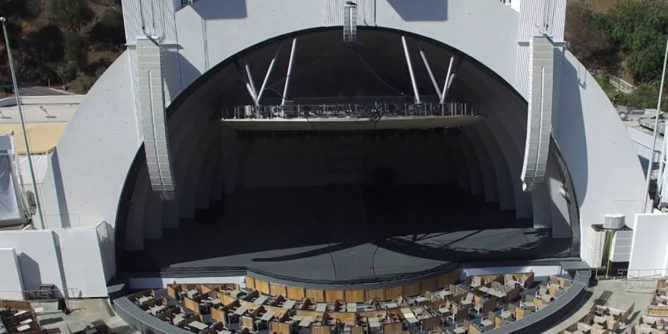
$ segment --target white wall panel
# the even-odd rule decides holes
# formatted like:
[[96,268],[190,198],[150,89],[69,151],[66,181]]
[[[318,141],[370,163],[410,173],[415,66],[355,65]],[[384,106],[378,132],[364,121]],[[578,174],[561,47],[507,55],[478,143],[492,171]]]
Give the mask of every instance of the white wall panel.
[[451,137],[445,137],[444,142],[448,149],[451,155],[454,163],[455,169],[455,173],[456,183],[458,188],[463,189],[470,187],[470,179],[468,175],[469,171],[466,165],[466,161],[460,150],[456,144],[456,141]]
[[629,277],[660,276],[668,275],[668,215],[664,214],[639,214],[635,216],[635,226],[628,272]]
[[115,248],[116,247],[114,237],[115,229],[107,222],[102,222],[96,226],[96,230],[100,247],[100,255],[102,260],[105,278],[105,282],[109,282],[116,273]]
[[[323,7],[323,20],[326,25],[343,25],[343,17],[344,5],[350,0],[322,0],[324,4]],[[357,4],[358,12],[358,19],[357,21],[359,25],[375,25],[375,16],[376,12],[375,7],[377,0],[356,0],[352,2]]]
[[177,44],[175,20],[175,12],[180,1],[158,0],[123,0],[122,4],[127,45],[135,45],[137,37],[146,35],[158,37],[162,44]]
[[596,257],[594,253],[596,242],[590,224],[601,224],[605,215],[611,213],[619,213],[632,217],[643,210],[643,200],[646,195],[644,188],[644,174],[637,159],[637,155],[626,129],[608,98],[587,70],[568,50],[563,56],[563,62],[555,62],[555,71],[560,72],[558,101],[560,106],[557,112],[559,116],[553,126],[553,135],[558,143],[564,160],[570,171],[578,204],[580,208],[581,232],[581,256],[591,265],[595,265]]
[[63,267],[63,271],[70,298],[77,298],[106,297],[107,293],[105,271],[103,267],[104,260],[102,257],[101,250],[96,227],[92,227],[61,229],[55,229],[54,231],[58,239]]
[[135,113],[133,94],[127,51],[115,61],[89,91],[74,117],[70,120],[68,127],[52,157],[51,165],[43,184],[42,200],[44,213],[48,216],[47,227],[56,227],[94,224],[101,221],[107,221],[114,226],[121,192],[127,176],[140,144]]
[[162,206],[163,202],[160,197],[159,194],[151,191],[148,195],[148,197],[145,203],[144,212],[144,219],[145,221],[143,234],[146,239],[158,239],[162,238],[163,231],[162,212]]
[[37,290],[41,284],[53,284],[63,293],[65,285],[60,266],[59,251],[56,246],[55,234],[50,230],[30,231],[6,231],[0,232],[0,248],[14,248],[17,255],[23,281],[23,287],[27,290]]
[[131,202],[128,211],[127,226],[125,227],[124,248],[127,250],[143,250],[144,234],[144,209],[146,196],[148,196],[147,191],[150,187],[148,184],[148,173],[145,165],[142,165],[137,172],[136,181],[133,187],[132,197],[130,199]]
[[[492,137],[486,124],[482,124],[475,127],[475,134],[479,137],[493,164],[497,181],[499,194],[499,206],[501,210],[515,210],[515,197],[512,179],[505,160],[497,142]],[[520,186],[515,187],[521,191]]]
[[477,158],[480,167],[483,183],[485,199],[486,202],[499,202],[499,191],[494,168],[491,159],[477,136],[473,133],[475,130],[471,128],[465,128],[462,132],[463,134],[471,144],[473,151]]
[[466,138],[459,136],[455,140],[455,142],[465,160],[468,172],[469,180],[471,194],[476,195],[484,195],[484,188],[482,176],[479,163],[476,157],[472,147]]
[[0,268],[2,268],[2,272],[0,282],[0,299],[15,300],[22,300],[24,297],[23,293],[24,289],[19,265],[16,253],[14,248],[0,248]]
[[[577,224],[577,222],[570,222],[570,219],[567,200],[562,196],[561,191],[564,186],[564,179],[561,174],[558,164],[553,162],[554,157],[551,155],[550,160],[548,163],[546,184],[549,188],[548,193],[550,196],[549,210],[551,213],[552,238],[567,238],[572,236],[571,224]],[[571,201],[574,203],[574,199],[568,199]]]

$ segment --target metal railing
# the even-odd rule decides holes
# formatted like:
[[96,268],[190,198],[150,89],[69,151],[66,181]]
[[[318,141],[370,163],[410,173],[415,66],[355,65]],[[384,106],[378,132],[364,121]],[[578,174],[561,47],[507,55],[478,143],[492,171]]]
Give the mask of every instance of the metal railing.
[[231,110],[223,111],[223,119],[272,119],[323,118],[352,119],[360,118],[380,120],[384,118],[403,117],[470,116],[476,116],[476,111],[470,104],[461,102],[451,102],[446,104],[432,103],[423,103],[419,104],[405,103],[343,104],[306,104],[262,106],[247,105],[235,107]]
[[620,91],[626,94],[631,94],[636,88],[636,87],[619,77],[615,76],[610,76],[610,83],[616,88]]
[[60,289],[54,286],[46,286],[42,289],[22,290],[0,290],[0,295],[19,294],[23,296],[22,300],[34,302],[43,301],[52,301],[65,298],[81,298],[82,294],[81,290],[77,288]]
[[[659,280],[668,278],[668,269],[664,268],[665,269],[648,269],[638,270],[618,269],[615,276],[614,274],[606,279],[611,280],[624,281],[625,291],[644,292],[648,293],[656,290],[657,282]],[[597,279],[602,279],[602,277],[597,277]]]

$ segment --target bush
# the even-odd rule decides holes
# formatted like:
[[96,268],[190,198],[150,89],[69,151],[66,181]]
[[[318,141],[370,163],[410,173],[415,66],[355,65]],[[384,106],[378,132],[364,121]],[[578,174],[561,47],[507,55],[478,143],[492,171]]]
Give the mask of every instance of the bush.
[[92,17],[92,13],[84,0],[51,0],[49,9],[53,18],[67,27],[70,31],[77,32],[81,29],[82,26],[89,22]]
[[78,94],[86,94],[91,87],[92,87],[95,82],[95,78],[94,78],[87,76],[83,76],[79,77],[72,83],[70,87],[70,91],[71,91]]
[[[614,104],[638,108],[656,108],[658,99],[658,93],[659,83],[654,83],[652,84],[641,84],[632,94],[626,94],[618,92],[614,92],[611,97]],[[668,106],[668,97],[665,93],[662,100],[662,106]]]

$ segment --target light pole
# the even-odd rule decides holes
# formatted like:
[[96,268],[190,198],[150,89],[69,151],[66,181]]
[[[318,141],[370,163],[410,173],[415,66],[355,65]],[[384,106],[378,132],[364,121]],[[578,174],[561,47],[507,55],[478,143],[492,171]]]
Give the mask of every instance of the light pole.
[[[648,163],[646,179],[645,196],[644,201],[643,212],[647,214],[647,202],[649,195],[649,191],[651,180],[651,173],[653,168],[654,158],[654,152],[655,152],[658,133],[659,117],[661,113],[661,109],[663,89],[665,80],[666,70],[666,66],[668,62],[668,39],[666,45],[666,50],[665,52],[663,69],[659,92],[658,102],[656,115],[655,124],[653,132],[653,142],[650,153],[650,158]],[[658,179],[657,182],[661,182]]]
[[2,24],[8,57],[8,60],[14,88],[16,102],[18,109],[25,145],[27,158],[31,176],[37,212],[40,221],[40,225],[43,230],[45,228],[45,224],[38,192],[36,182],[33,165],[30,152],[28,139],[22,107],[18,85],[16,78],[10,46],[6,25],[7,18],[3,17],[0,17],[0,21]]

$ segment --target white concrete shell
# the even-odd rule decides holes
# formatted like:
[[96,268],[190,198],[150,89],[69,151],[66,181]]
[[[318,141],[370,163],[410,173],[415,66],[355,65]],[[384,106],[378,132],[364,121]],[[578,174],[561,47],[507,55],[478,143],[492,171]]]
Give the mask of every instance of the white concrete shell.
[[[335,23],[323,18],[327,1],[299,0],[201,0],[176,12],[175,46],[169,46],[164,56],[165,85],[168,97],[169,129],[177,192],[175,201],[162,202],[150,191],[146,174],[142,168],[141,136],[139,132],[133,95],[132,46],[109,68],[93,87],[70,123],[59,145],[44,183],[44,210],[47,226],[54,228],[92,225],[104,220],[118,229],[115,236],[124,235],[124,244],[115,243],[117,248],[142,249],[145,239],[161,238],[163,228],[179,227],[179,218],[192,218],[197,208],[207,208],[209,201],[218,201],[223,190],[234,189],[234,183],[243,181],[244,144],[222,129],[217,118],[222,97],[216,97],[230,75],[226,69],[235,55],[257,53],[257,59],[266,59],[281,39],[333,31],[341,34]],[[439,81],[443,80],[449,59],[444,56],[456,52],[464,57],[452,94],[477,100],[486,123],[465,130],[457,142],[444,145],[443,150],[454,157],[448,177],[504,208],[513,208],[518,218],[533,217],[535,225],[553,226],[555,236],[569,236],[568,207],[560,193],[562,180],[558,169],[557,156],[561,155],[571,177],[579,216],[580,256],[592,265],[597,265],[597,250],[590,225],[602,223],[604,214],[618,211],[630,217],[641,211],[644,197],[643,175],[631,142],[612,105],[594,79],[570,52],[559,48],[555,55],[555,99],[553,126],[553,155],[546,183],[531,193],[522,193],[520,175],[526,130],[526,92],[518,74],[528,70],[518,65],[522,47],[518,41],[520,13],[493,0],[429,0],[419,7],[405,1],[383,0],[376,3],[375,25],[368,27],[391,35],[406,34],[411,41],[422,40],[428,53],[440,55],[431,61]],[[125,186],[129,187],[129,203],[121,199]],[[264,71],[267,63],[259,65],[258,71]],[[113,268],[114,263],[104,263],[105,267]],[[403,62],[395,68],[404,70]]]

